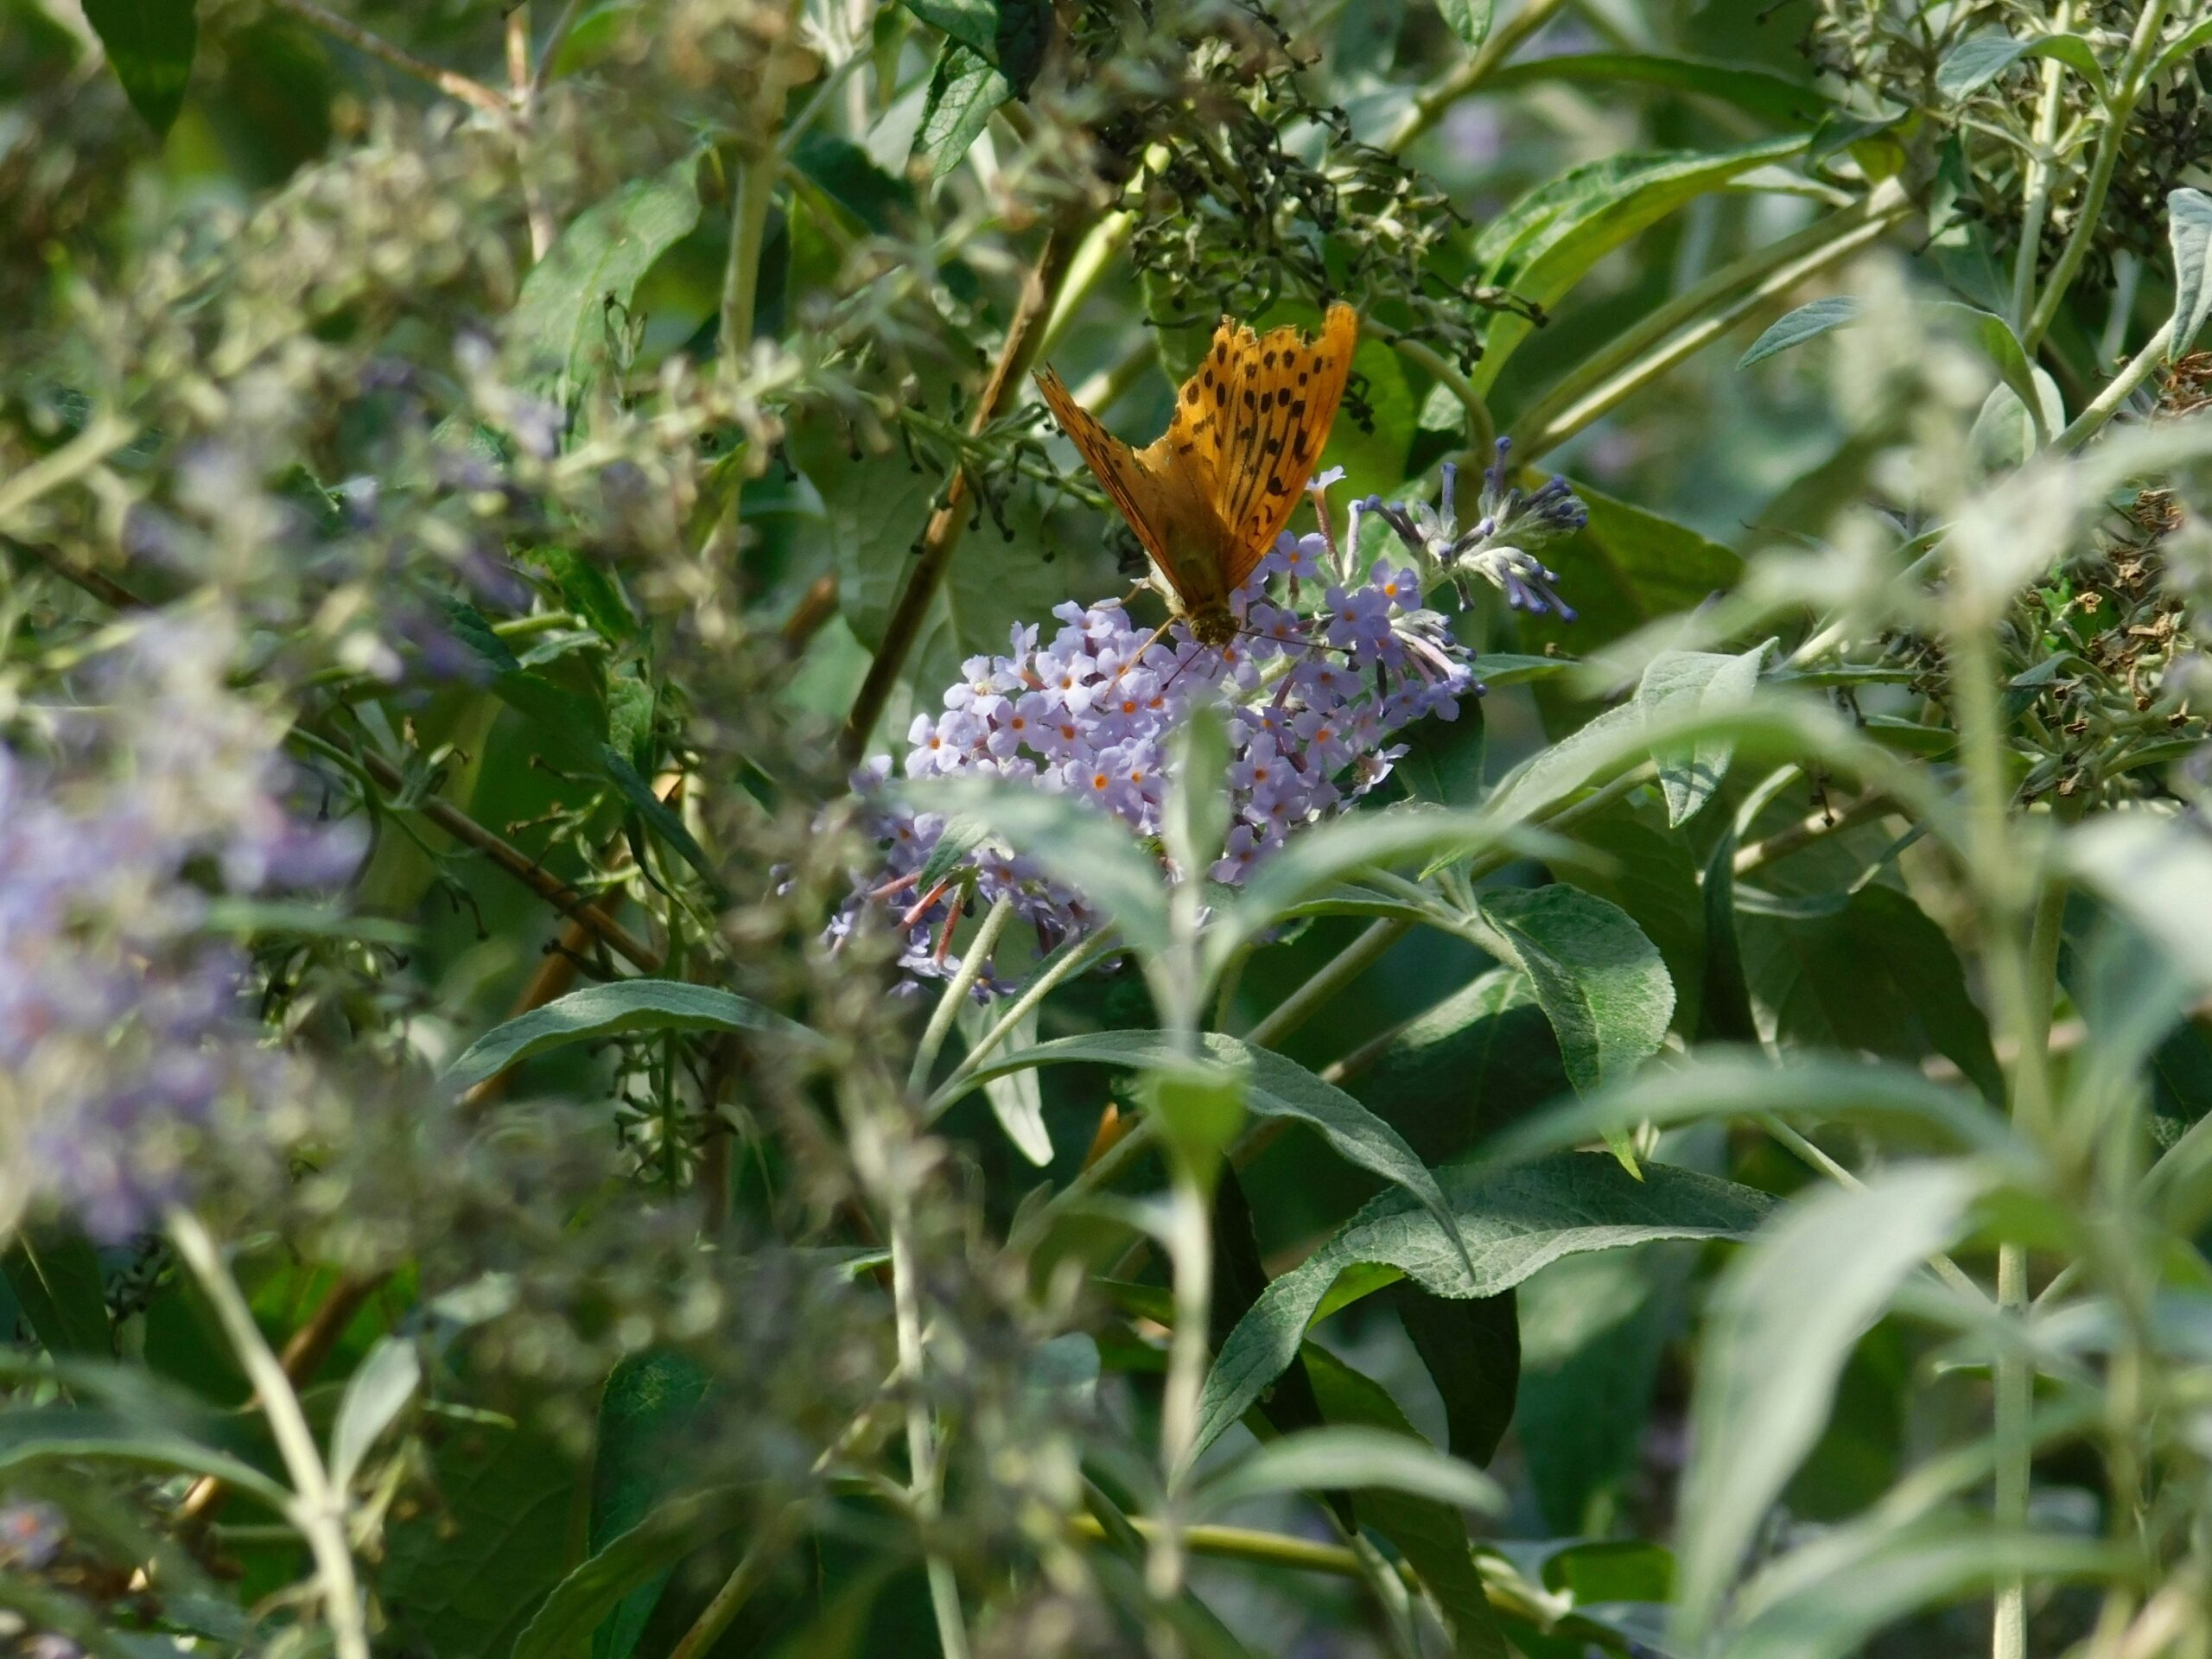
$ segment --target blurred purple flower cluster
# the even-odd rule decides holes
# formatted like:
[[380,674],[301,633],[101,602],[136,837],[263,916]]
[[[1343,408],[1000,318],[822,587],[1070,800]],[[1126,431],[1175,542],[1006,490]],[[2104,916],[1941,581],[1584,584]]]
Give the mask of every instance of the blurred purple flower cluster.
[[[1354,504],[1339,538],[1324,499],[1333,472],[1313,486],[1319,531],[1282,537],[1231,601],[1242,632],[1218,651],[1198,645],[1179,622],[1160,634],[1135,626],[1119,602],[1058,607],[1059,632],[1042,645],[1036,626],[1014,628],[1007,655],[969,658],[938,714],[917,715],[908,734],[907,779],[968,774],[1032,782],[1047,791],[1094,802],[1149,838],[1160,830],[1169,737],[1193,702],[1209,698],[1226,705],[1231,743],[1231,824],[1224,854],[1206,874],[1236,885],[1302,825],[1342,810],[1383,780],[1404,750],[1391,736],[1424,715],[1456,719],[1461,696],[1482,694],[1466,652],[1422,597],[1430,582],[1466,574],[1409,537],[1416,565],[1382,557],[1363,570],[1359,545],[1362,515],[1376,503]],[[951,950],[957,922],[972,897],[988,905],[1007,894],[1045,948],[1087,931],[1094,918],[1077,894],[1046,880],[1032,862],[983,842],[951,863],[934,857],[950,826],[942,814],[917,810],[886,794],[892,760],[880,756],[855,780],[871,805],[886,868],[834,924],[841,936],[869,903],[884,907],[906,938],[901,965],[913,976],[950,976],[960,966]],[[1405,510],[1383,510],[1395,526]]]
[[269,1098],[282,1063],[239,1003],[246,965],[241,951],[206,928],[213,898],[332,884],[350,874],[362,849],[353,824],[314,825],[286,805],[290,772],[276,748],[284,728],[225,684],[233,643],[226,629],[207,620],[164,618],[143,626],[123,648],[95,664],[87,685],[100,703],[50,712],[51,741],[35,760],[0,744],[0,1132],[29,1188],[5,1195],[15,1205],[34,1197],[72,1210],[95,1235],[113,1239],[142,1226],[155,1206],[179,1192],[185,1156],[224,1097]]

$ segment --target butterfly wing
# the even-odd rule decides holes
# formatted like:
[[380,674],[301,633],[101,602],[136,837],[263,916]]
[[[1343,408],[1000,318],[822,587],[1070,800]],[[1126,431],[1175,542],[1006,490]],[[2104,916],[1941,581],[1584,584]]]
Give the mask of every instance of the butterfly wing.
[[1230,563],[1224,575],[1230,590],[1240,585],[1280,536],[1320,458],[1349,376],[1357,340],[1357,314],[1339,302],[1330,306],[1318,341],[1293,327],[1280,327],[1261,337],[1224,319],[1202,372],[1214,373],[1217,382],[1196,400],[1179,397],[1177,420],[1211,402],[1212,504],[1230,535]]
[[1160,569],[1169,569],[1166,527],[1150,509],[1156,493],[1132,448],[1109,432],[1075,400],[1062,378],[1048,367],[1034,377],[1049,409]]

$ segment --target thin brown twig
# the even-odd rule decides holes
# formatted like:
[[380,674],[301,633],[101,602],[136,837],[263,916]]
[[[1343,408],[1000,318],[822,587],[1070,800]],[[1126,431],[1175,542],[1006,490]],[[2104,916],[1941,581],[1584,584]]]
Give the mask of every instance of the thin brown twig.
[[58,549],[48,544],[26,542],[12,537],[0,537],[0,543],[15,551],[38,562],[57,575],[114,609],[127,610],[143,608],[144,601],[98,569],[75,564]]
[[802,650],[836,613],[839,596],[839,577],[832,571],[819,576],[806,591],[779,630],[785,646],[795,653]]
[[[841,744],[847,759],[856,762],[917,639],[959,541],[968,516],[966,471],[957,467],[946,487],[944,500],[926,524],[919,550],[848,720]],[[975,408],[969,424],[970,435],[980,435],[1010,404],[1022,373],[1028,368],[1077,238],[1067,221],[1054,223],[1027,277],[996,362]]]
[[[434,824],[485,856],[547,901],[587,927],[604,943],[645,974],[658,973],[662,965],[662,954],[518,849],[448,803],[435,796],[424,796],[412,808]],[[356,751],[357,760],[379,786],[397,792],[404,786],[404,778],[398,769],[372,752]]]
[[510,101],[497,91],[467,76],[421,59],[391,41],[308,0],[270,0],[276,7],[400,71],[433,85],[446,94],[503,118],[511,113]]

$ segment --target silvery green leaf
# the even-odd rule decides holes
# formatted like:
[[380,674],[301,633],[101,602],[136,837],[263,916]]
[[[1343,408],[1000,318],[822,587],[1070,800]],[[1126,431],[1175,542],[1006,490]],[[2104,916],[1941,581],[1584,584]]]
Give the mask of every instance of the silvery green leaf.
[[421,1361],[413,1341],[389,1335],[378,1340],[348,1379],[331,1433],[330,1478],[334,1490],[346,1492],[374,1443],[405,1407],[421,1384]]
[[2170,244],[2172,251],[2176,299],[2166,354],[2169,362],[2187,353],[2212,309],[2212,282],[2207,282],[2208,251],[2212,251],[2212,196],[2190,187],[2172,190],[2168,198]]
[[1468,1464],[1414,1440],[1379,1428],[1349,1426],[1303,1430],[1271,1441],[1202,1484],[1193,1495],[1192,1506],[1197,1514],[1211,1515],[1254,1498],[1289,1492],[1370,1488],[1393,1491],[1492,1513],[1503,1513],[1506,1499],[1498,1484]]
[[1693,1642],[1709,1630],[1758,1524],[1825,1425],[1845,1357],[1910,1273],[1949,1245],[1989,1177],[1974,1163],[1946,1160],[1903,1164],[1878,1171],[1858,1188],[1827,1187],[1783,1211],[1726,1270],[1716,1292],[1693,1404],[1691,1459],[1682,1482],[1681,1633]]
[[[1677,705],[1719,712],[1745,706],[1751,700],[1765,658],[1776,641],[1770,640],[1738,655],[1684,652],[1665,652],[1647,664],[1635,699],[1652,715],[1673,711]],[[1670,826],[1685,823],[1702,809],[1725,777],[1734,747],[1727,739],[1716,737],[1697,741],[1686,752],[1677,747],[1656,756]]]
[[1857,321],[1863,310],[1859,301],[1849,296],[1828,296],[1805,303],[1791,310],[1764,330],[1738,360],[1737,366],[1740,371]]

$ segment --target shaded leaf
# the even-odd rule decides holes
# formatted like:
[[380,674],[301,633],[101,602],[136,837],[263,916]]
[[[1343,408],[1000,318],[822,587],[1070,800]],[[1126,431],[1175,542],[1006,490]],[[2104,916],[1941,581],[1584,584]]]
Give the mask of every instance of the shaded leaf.
[[[1507,1650],[1474,1556],[1465,1517],[1453,1505],[1402,1493],[1372,1489],[1357,1494],[1357,1508],[1360,1519],[1395,1545],[1421,1579],[1450,1623],[1457,1659],[1506,1659]],[[1302,1368],[1329,1422],[1384,1430],[1420,1441],[1420,1436],[1389,1394],[1378,1384],[1318,1345],[1306,1346]]]
[[[1646,667],[1635,699],[1651,718],[1670,716],[1686,709],[1719,713],[1746,706],[1754,693],[1764,659],[1774,641],[1770,640],[1739,655],[1674,651],[1661,652]],[[1701,810],[1725,778],[1734,747],[1726,738],[1713,737],[1698,741],[1686,752],[1671,747],[1655,753],[1670,825],[1681,825]]]
[[1772,122],[1809,126],[1829,109],[1830,100],[1816,88],[1765,67],[1666,54],[1625,52],[1590,52],[1533,57],[1498,67],[1483,82],[1483,91],[1491,94],[1552,80],[1599,86],[1618,84],[1649,86],[1722,100]]
[[[1569,1154],[1510,1171],[1462,1166],[1444,1172],[1445,1194],[1459,1224],[1452,1235],[1402,1193],[1386,1193],[1371,1201],[1300,1266],[1278,1277],[1223,1345],[1205,1386],[1199,1439],[1205,1445],[1238,1418],[1296,1355],[1308,1325],[1325,1310],[1408,1276],[1435,1295],[1459,1298],[1498,1295],[1561,1256],[1665,1238],[1738,1236],[1759,1224],[1770,1204],[1763,1193],[1672,1166],[1655,1164],[1639,1181],[1604,1154]],[[1466,1257],[1455,1246],[1465,1236]]]
[[814,1040],[806,1029],[750,1001],[715,988],[657,978],[635,978],[584,988],[501,1024],[471,1045],[445,1073],[448,1084],[458,1091],[553,1048],[629,1032],[655,1030],[751,1032]]
[[559,404],[570,405],[607,365],[610,313],[628,308],[639,282],[663,253],[697,226],[701,207],[696,178],[700,152],[695,150],[658,173],[631,181],[588,208],[567,226],[525,278],[508,323],[508,340],[530,385]]
[[1289,1492],[1344,1489],[1382,1489],[1460,1506],[1501,1513],[1504,1507],[1503,1492],[1481,1471],[1422,1442],[1370,1427],[1341,1426],[1306,1430],[1271,1441],[1200,1484],[1191,1498],[1194,1514],[1214,1514],[1254,1498]]
[[[657,1349],[622,1359],[610,1374],[601,1395],[593,1460],[588,1548],[594,1556],[644,1521],[684,1478],[686,1445],[708,1381],[697,1366],[673,1350]],[[672,1560],[628,1589],[593,1632],[591,1659],[629,1659],[674,1567]]]
[[196,0],[84,0],[83,15],[99,37],[110,63],[134,109],[156,134],[165,136],[179,114],[188,86],[196,45]]
[[1539,888],[1484,892],[1478,900],[1480,916],[1497,936],[1495,947],[1503,959],[1525,972],[1556,1035],[1567,1077],[1579,1092],[1588,1093],[1625,1077],[1662,1046],[1674,1008],[1674,989],[1660,952],[1618,906],[1570,887],[1556,884]]
[[1483,1135],[1531,1112],[1570,1089],[1554,1038],[1527,976],[1514,968],[1498,968],[1484,973],[1397,1032],[1348,1086],[1357,1096],[1402,1133],[1424,1163],[1436,1167],[1458,1156]]
[[[1389,1182],[1428,1211],[1433,1225],[1448,1236],[1451,1214],[1434,1178],[1395,1131],[1350,1096],[1281,1055],[1219,1033],[1200,1033],[1201,1052],[1217,1063],[1239,1069],[1243,1075],[1246,1109],[1258,1116],[1293,1118],[1316,1130],[1339,1156]],[[1122,1029],[1062,1039],[991,1062],[974,1075],[969,1083],[1021,1068],[1058,1063],[1083,1062],[1147,1070],[1176,1065],[1180,1053],[1169,1033]]]
[[0,1267],[34,1335],[49,1353],[60,1357],[114,1357],[114,1341],[105,1297],[104,1281],[97,1249],[82,1233],[68,1227],[39,1226],[19,1231],[9,1244]]
[[1436,1298],[1403,1283],[1393,1290],[1393,1302],[1445,1406],[1451,1452],[1480,1467],[1488,1465],[1512,1419],[1520,1371],[1521,1351],[1516,1292],[1510,1289],[1492,1296],[1466,1299]]

